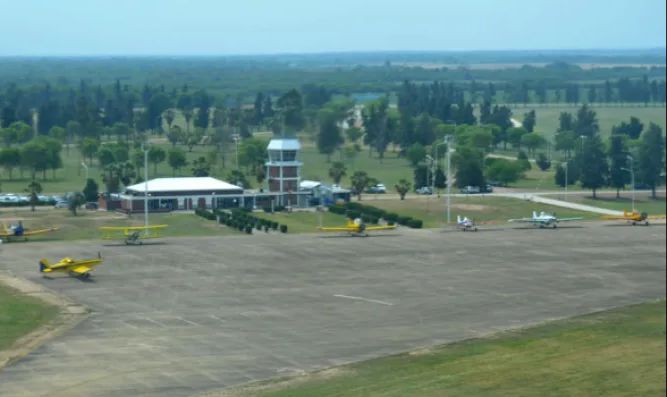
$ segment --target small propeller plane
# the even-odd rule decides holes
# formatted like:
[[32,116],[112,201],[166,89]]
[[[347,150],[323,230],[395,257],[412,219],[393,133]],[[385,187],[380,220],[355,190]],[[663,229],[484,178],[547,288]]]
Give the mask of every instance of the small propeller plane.
[[98,258],[77,260],[68,257],[64,258],[57,263],[49,264],[47,259],[41,259],[39,262],[40,273],[47,274],[58,272],[68,273],[71,277],[75,277],[81,279],[88,279],[92,270],[103,262],[102,256],[98,253]]
[[543,211],[538,214],[535,210],[534,210],[531,218],[509,219],[508,222],[515,222],[530,223],[537,227],[542,228],[548,227],[557,228],[557,224],[560,222],[565,222],[579,220],[584,219],[580,217],[566,218],[558,218],[553,214],[548,214]]
[[368,231],[392,230],[397,228],[395,225],[368,226],[359,218],[353,219],[348,219],[346,226],[336,227],[318,227],[318,229],[327,232],[347,232],[351,236],[364,237],[368,236]]
[[610,220],[624,220],[634,225],[638,225],[636,224],[642,223],[647,226],[649,225],[648,214],[645,212],[640,212],[636,210],[632,210],[630,213],[625,209],[622,215],[611,215],[603,216],[603,219]]
[[136,226],[114,227],[99,227],[99,230],[103,232],[103,239],[119,240],[120,239],[124,240],[126,245],[141,245],[144,243],[140,240],[148,239],[161,238],[159,231],[167,227],[169,225],[154,225],[152,226]]
[[17,222],[19,223],[13,225],[7,226],[4,223],[0,229],[0,240],[8,242],[15,240],[20,240],[27,241],[28,237],[52,232],[58,230],[58,228],[49,228],[37,229],[33,230],[24,228],[22,221]]
[[477,225],[474,222],[474,221],[466,217],[463,217],[463,218],[459,215],[457,215],[457,227],[459,230],[466,231],[478,231]]

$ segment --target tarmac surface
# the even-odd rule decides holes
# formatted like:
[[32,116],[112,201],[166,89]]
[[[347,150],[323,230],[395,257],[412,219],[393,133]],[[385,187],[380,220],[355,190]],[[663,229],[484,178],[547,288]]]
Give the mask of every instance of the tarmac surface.
[[[510,229],[469,232],[402,229],[365,238],[345,238],[334,235],[268,235],[167,239],[161,244],[128,247],[103,245],[95,241],[59,243],[10,243],[0,247],[0,269],[41,284],[89,307],[93,313],[66,334],[50,341],[0,373],[0,396],[187,396],[255,380],[298,373],[488,334],[556,319],[665,297],[666,226],[633,227],[594,222],[556,230]],[[38,273],[39,258],[94,257],[99,250],[106,261],[87,282],[64,276],[47,280]]]

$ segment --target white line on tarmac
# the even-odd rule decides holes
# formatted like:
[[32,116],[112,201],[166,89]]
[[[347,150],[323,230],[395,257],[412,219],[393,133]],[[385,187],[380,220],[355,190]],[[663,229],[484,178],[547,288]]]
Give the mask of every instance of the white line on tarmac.
[[382,301],[381,300],[369,299],[361,297],[351,296],[337,294],[333,296],[336,297],[343,298],[347,299],[364,301],[372,303],[376,303],[389,306],[393,306],[393,304],[388,302]]

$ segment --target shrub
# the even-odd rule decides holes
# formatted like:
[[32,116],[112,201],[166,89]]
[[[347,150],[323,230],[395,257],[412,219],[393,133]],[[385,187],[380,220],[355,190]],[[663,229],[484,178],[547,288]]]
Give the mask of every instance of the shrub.
[[288,228],[287,225],[281,224],[280,227],[280,232],[283,233],[287,233]]
[[264,225],[264,229],[265,233],[268,233],[269,231],[269,225]]
[[276,221],[272,222],[271,223],[271,227],[273,231],[277,230],[279,225],[278,222],[274,222]]
[[399,216],[398,214],[394,213],[388,213],[384,215],[383,218],[389,222],[394,223],[396,222]]
[[422,220],[416,219],[412,219],[408,222],[407,226],[411,228],[419,229],[422,228],[423,224]]
[[361,213],[360,211],[354,210],[347,210],[346,212],[346,216],[351,219],[353,219],[360,218],[362,214]]
[[249,225],[247,226],[246,226],[245,230],[246,234],[252,234],[253,228]]

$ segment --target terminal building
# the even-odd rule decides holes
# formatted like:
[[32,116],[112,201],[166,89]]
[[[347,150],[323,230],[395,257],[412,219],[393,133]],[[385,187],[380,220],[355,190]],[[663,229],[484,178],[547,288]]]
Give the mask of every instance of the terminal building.
[[189,177],[157,178],[126,187],[122,194],[104,195],[100,198],[99,207],[109,210],[119,210],[125,212],[143,212],[146,194],[149,211],[154,212],[180,210],[232,208],[247,208],[252,209],[273,208],[277,206],[300,208],[331,203],[337,200],[349,201],[349,191],[335,186],[329,186],[313,181],[301,181],[301,170],[303,163],[299,160],[300,142],[293,138],[272,139],[267,147],[268,159],[265,163],[268,189],[245,190],[241,187],[212,177]]

